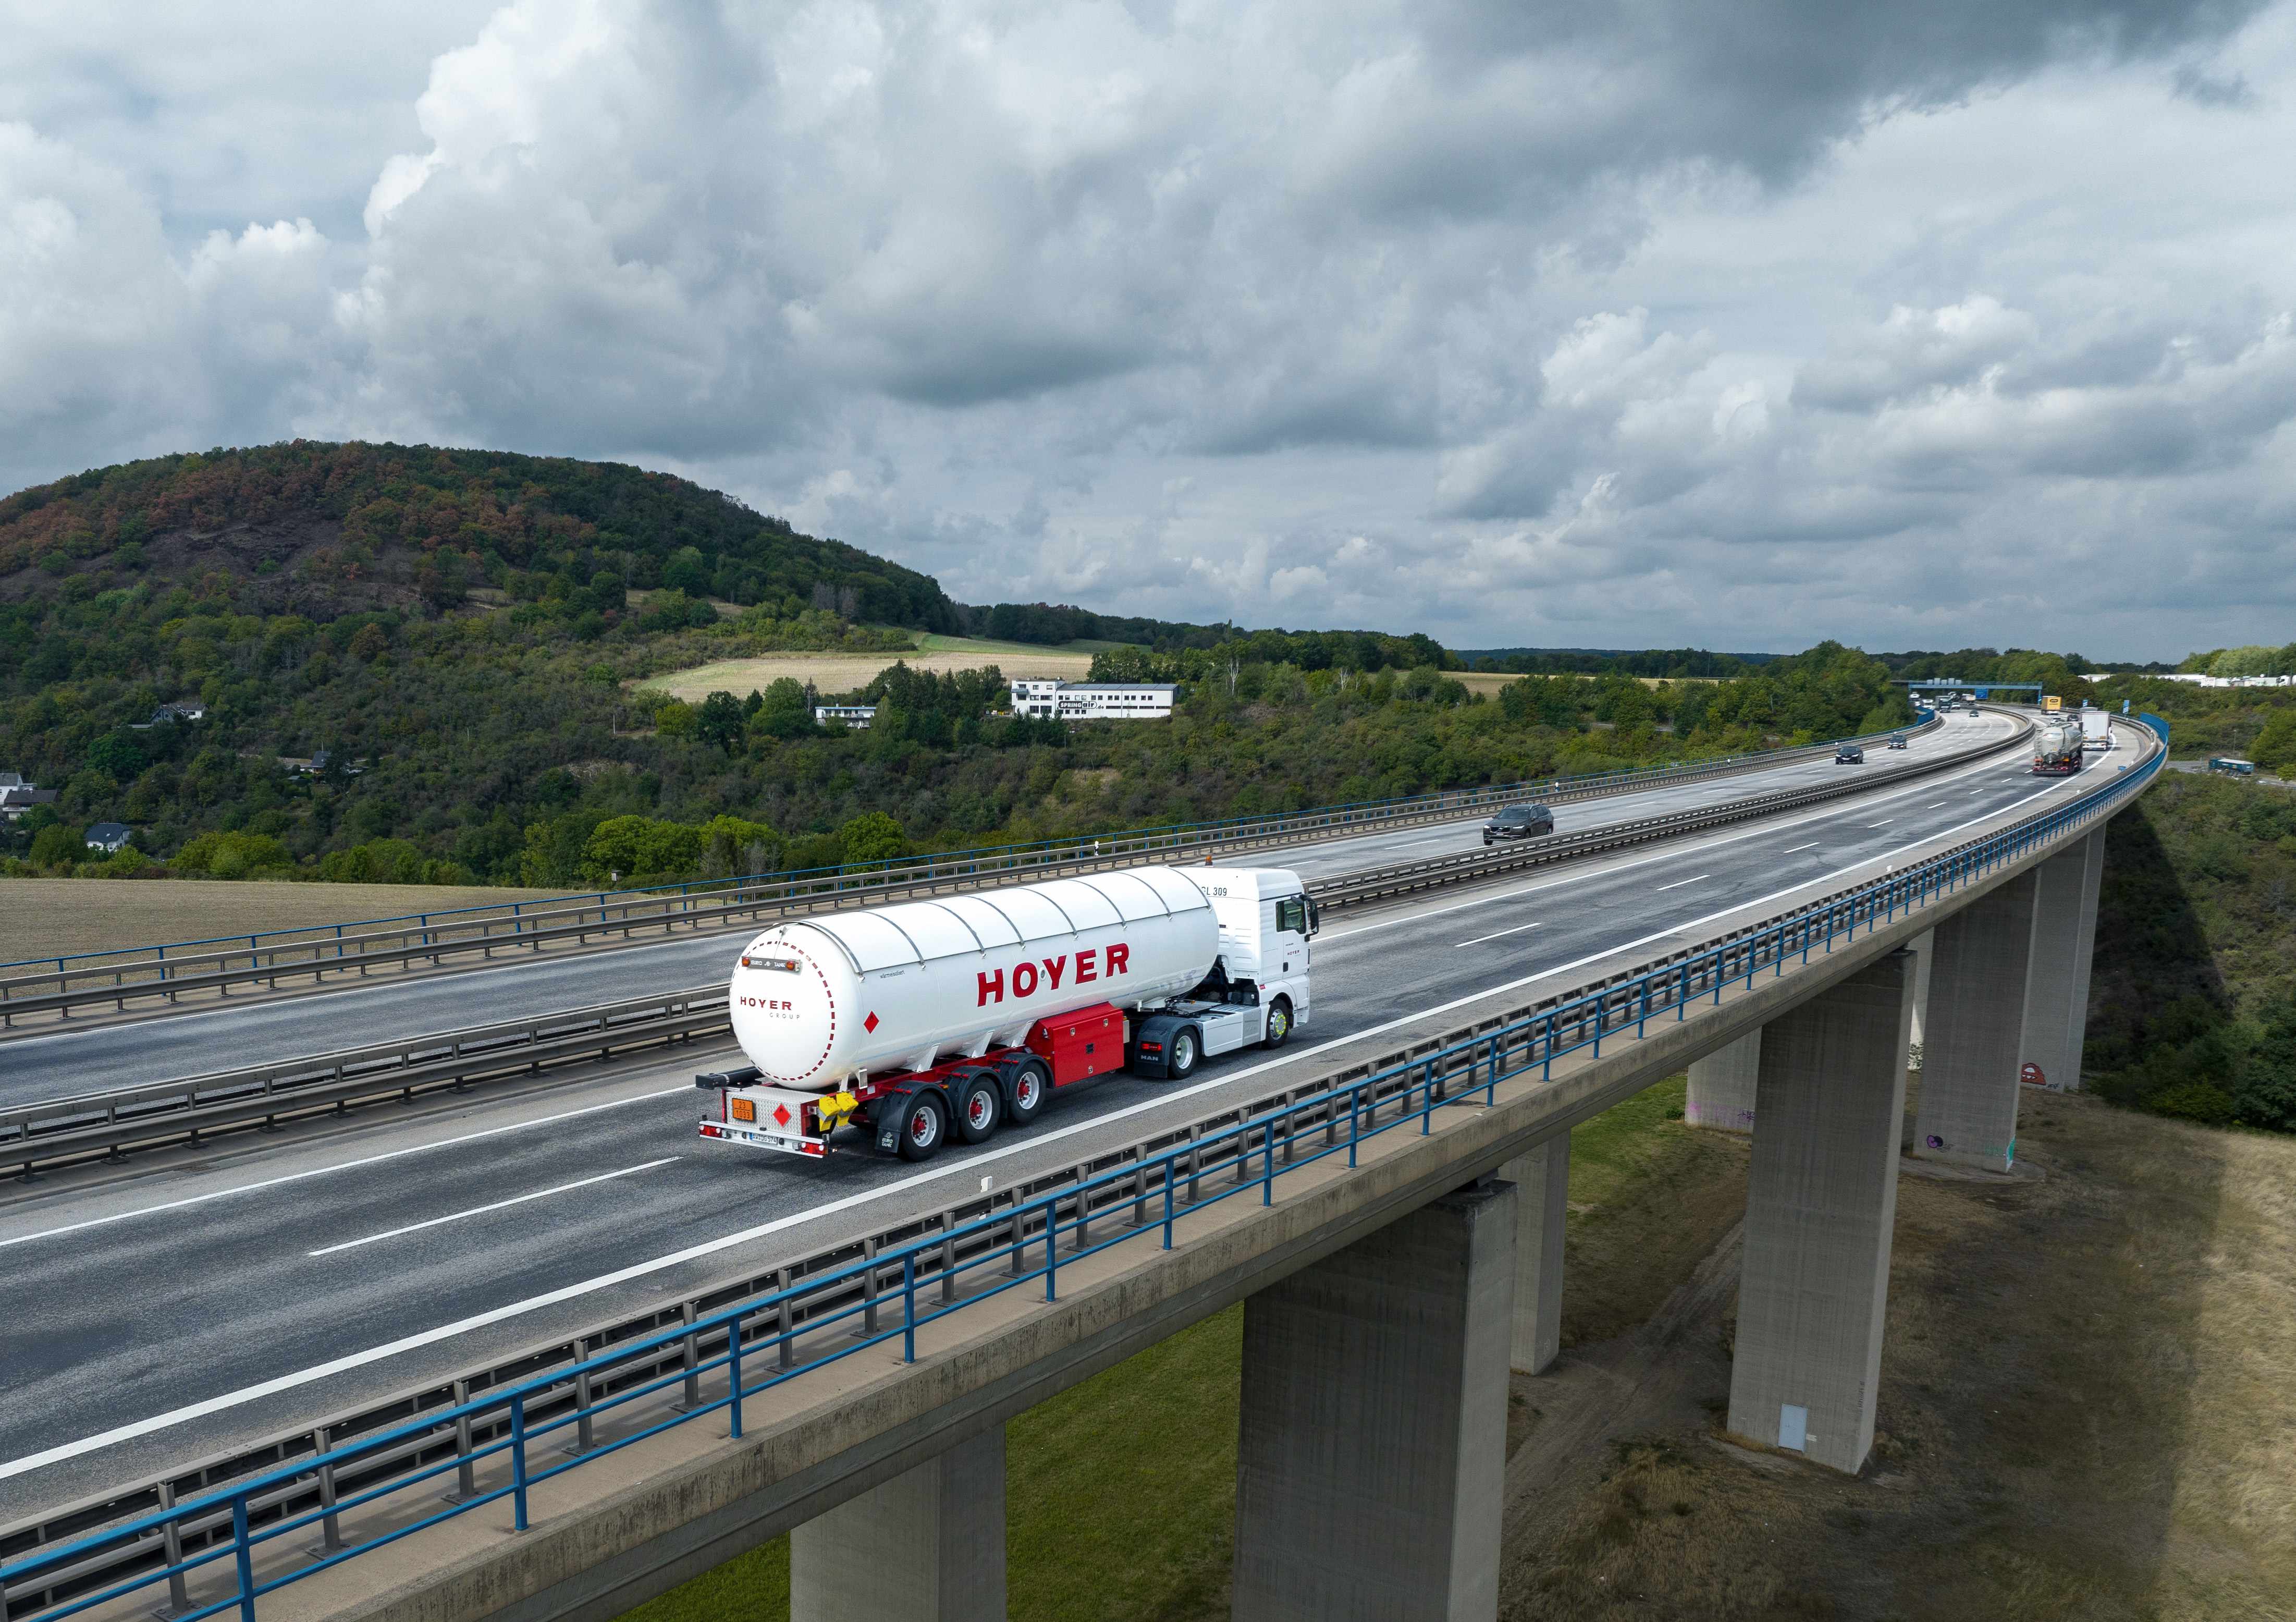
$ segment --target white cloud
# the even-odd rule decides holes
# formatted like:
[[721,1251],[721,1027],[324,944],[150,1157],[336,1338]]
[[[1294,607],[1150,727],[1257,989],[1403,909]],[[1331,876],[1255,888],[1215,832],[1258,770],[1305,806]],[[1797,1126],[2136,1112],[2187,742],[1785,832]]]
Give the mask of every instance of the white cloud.
[[1538,12],[1472,3],[813,0],[736,10],[615,0],[478,8],[436,0],[394,29],[351,18],[333,38],[183,10],[155,31],[26,30],[0,86],[0,474],[13,483],[154,449],[302,433],[381,434],[645,460],[935,572],[965,598],[1073,597],[1111,612],[1433,630],[1454,641],[1783,646],[1833,633],[1879,645],[2020,638],[2136,655],[2289,633],[2296,263],[2278,157],[2296,136],[2296,0],[2253,14],[2188,0],[1942,0],[1929,8],[1713,8],[1691,0]]

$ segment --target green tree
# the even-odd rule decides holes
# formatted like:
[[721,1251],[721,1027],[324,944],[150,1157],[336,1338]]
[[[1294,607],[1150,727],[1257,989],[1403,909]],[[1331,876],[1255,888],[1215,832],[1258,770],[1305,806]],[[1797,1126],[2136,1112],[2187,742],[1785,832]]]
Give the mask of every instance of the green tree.
[[732,755],[742,740],[745,720],[741,703],[726,691],[709,693],[700,707],[696,719],[695,733],[702,742],[718,745],[726,754]]
[[86,852],[81,829],[59,824],[42,828],[34,837],[29,857],[35,866],[45,868],[66,867],[82,859]]
[[762,692],[758,710],[748,724],[757,736],[783,740],[808,736],[816,730],[804,686],[793,679],[785,677],[775,679]]
[[86,758],[89,765],[121,782],[130,782],[142,773],[148,762],[145,753],[132,734],[121,728],[103,735],[90,746]]
[[2284,777],[2296,777],[2296,705],[2276,709],[2261,728],[2251,747],[2251,754],[2256,764],[2267,770]]
[[878,864],[896,860],[908,853],[909,843],[898,822],[884,812],[868,812],[846,821],[838,831],[846,866],[856,867]]

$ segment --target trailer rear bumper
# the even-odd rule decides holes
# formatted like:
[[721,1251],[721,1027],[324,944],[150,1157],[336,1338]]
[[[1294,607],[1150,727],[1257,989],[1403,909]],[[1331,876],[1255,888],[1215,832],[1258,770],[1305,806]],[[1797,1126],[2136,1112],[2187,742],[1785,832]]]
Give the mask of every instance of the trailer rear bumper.
[[702,1121],[698,1128],[700,1138],[740,1144],[750,1148],[769,1149],[814,1158],[824,1158],[831,1152],[828,1140],[781,1134],[734,1122]]

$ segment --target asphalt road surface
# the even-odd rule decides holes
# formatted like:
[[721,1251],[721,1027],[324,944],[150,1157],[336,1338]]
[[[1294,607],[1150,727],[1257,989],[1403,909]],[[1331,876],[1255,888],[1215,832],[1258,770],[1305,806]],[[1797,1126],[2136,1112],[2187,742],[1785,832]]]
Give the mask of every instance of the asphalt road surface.
[[2010,755],[1854,800],[1351,918],[1339,914],[1316,943],[1313,1017],[1283,1055],[1233,1055],[1178,1086],[1115,1076],[1062,1095],[1037,1126],[918,1165],[858,1151],[813,1163],[699,1140],[692,1073],[729,1062],[731,1049],[701,1047],[530,1088],[146,1159],[120,1171],[59,1175],[0,1200],[0,1269],[11,1306],[0,1333],[0,1521],[375,1397],[666,1297],[674,1298],[972,1194],[984,1173],[1004,1183],[1329,1070],[1324,1047],[1375,1033],[1449,1028],[1448,1005],[1510,988],[1527,1001],[1611,957],[1630,964],[1742,907],[1773,909],[1871,873],[1918,844],[2092,786],[2097,774],[2043,780]]
[[[370,1044],[724,982],[739,943],[756,931],[748,926],[601,951],[542,957],[458,972],[337,988],[0,1042],[0,1105],[41,1101]],[[1857,768],[1834,766],[1829,759],[1558,806],[1557,830],[1565,833],[1727,802],[1787,786],[1836,779]],[[1454,824],[1419,827],[1254,853],[1237,865],[1288,867],[1310,878],[1480,847],[1482,816]],[[2010,728],[2003,717],[1980,712],[1911,738],[1906,752],[1874,751],[1869,762],[1897,764],[1960,748]]]

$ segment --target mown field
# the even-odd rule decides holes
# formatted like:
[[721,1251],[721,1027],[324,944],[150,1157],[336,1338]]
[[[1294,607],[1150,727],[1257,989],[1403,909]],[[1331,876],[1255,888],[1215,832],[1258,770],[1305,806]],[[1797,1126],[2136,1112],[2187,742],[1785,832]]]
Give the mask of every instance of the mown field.
[[103,883],[70,879],[12,878],[0,884],[0,904],[7,919],[6,940],[0,946],[0,959],[21,960],[64,953],[77,953],[472,907],[507,910],[512,904],[562,893],[554,891],[472,886],[209,881],[129,881]]
[[1046,678],[1078,681],[1088,676],[1094,654],[1116,644],[1078,643],[1055,648],[932,634],[921,634],[915,652],[906,654],[785,653],[715,662],[690,669],[651,677],[636,685],[663,691],[691,703],[720,690],[742,697],[783,677],[811,684],[824,696],[855,691],[897,661],[920,670],[947,673],[996,666],[1007,678]]

